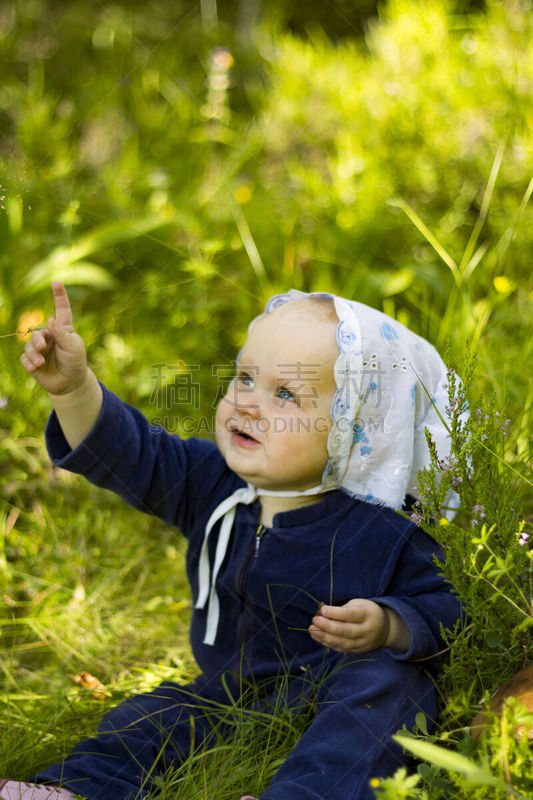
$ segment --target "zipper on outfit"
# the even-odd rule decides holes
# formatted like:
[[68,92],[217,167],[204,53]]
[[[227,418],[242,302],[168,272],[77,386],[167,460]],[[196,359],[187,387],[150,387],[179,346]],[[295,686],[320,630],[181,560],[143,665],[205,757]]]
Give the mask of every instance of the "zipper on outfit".
[[260,524],[256,530],[255,539],[254,558],[257,558],[259,554],[259,551],[262,539],[267,530],[263,524]]
[[261,541],[267,530],[263,524],[259,524],[256,530],[254,544],[249,548],[238,575],[236,584],[237,594],[242,604],[242,611],[239,626],[239,633],[242,649],[245,646],[246,632],[248,626],[249,612],[248,604],[245,591],[245,583],[253,559],[258,557]]

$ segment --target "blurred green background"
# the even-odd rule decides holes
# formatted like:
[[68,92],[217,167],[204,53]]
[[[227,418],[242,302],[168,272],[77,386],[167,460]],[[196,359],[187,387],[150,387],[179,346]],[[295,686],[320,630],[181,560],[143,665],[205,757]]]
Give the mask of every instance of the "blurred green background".
[[[473,341],[481,357],[480,376],[517,417],[528,403],[531,290],[532,210],[528,202],[533,172],[533,100],[532,19],[528,2],[489,3],[483,11],[472,4],[392,2],[382,6],[342,1],[322,3],[200,2],[62,3],[34,1],[3,4],[0,17],[4,70],[0,93],[2,213],[0,219],[1,262],[0,327],[7,334],[21,328],[21,314],[36,309],[51,312],[49,282],[55,276],[68,284],[78,327],[87,340],[98,376],[145,408],[154,387],[151,363],[201,365],[201,412],[208,413],[221,381],[211,364],[231,364],[248,323],[271,293],[293,286],[304,290],[329,289],[385,310],[444,349],[449,340],[453,359],[460,366],[466,338]],[[36,433],[47,402],[15,365],[20,349],[13,339],[2,340],[3,392],[12,410],[31,393],[27,432]]]
[[[66,697],[80,720],[66,674],[87,668],[128,691],[159,679],[166,670],[193,671],[186,643],[187,588],[180,572],[181,546],[177,533],[49,466],[41,438],[50,402],[20,366],[21,332],[44,321],[53,310],[49,281],[62,279],[69,289],[76,327],[88,345],[91,366],[109,387],[175,432],[191,434],[190,419],[206,420],[199,434],[210,435],[210,421],[250,319],[261,311],[269,295],[293,287],[307,291],[329,290],[382,309],[433,342],[460,372],[467,340],[479,356],[473,399],[495,393],[495,408],[511,420],[504,458],[523,474],[528,471],[531,403],[533,192],[533,13],[528,0],[496,2],[392,2],[219,0],[102,2],[21,0],[0,5],[0,467],[0,595],[5,656],[1,665],[10,697],[6,713],[18,746],[5,751],[3,763],[22,774],[27,758],[24,742],[40,764],[57,755],[57,739],[47,727]],[[526,483],[521,498],[530,507]]]

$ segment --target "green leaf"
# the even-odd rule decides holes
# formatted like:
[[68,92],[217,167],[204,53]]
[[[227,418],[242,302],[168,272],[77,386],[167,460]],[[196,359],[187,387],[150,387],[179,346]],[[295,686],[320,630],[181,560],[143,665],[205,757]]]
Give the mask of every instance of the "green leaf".
[[527,629],[532,627],[533,625],[533,618],[529,616],[528,616],[515,628],[514,632],[515,634],[522,631],[527,630]]
[[456,752],[425,741],[399,734],[392,738],[405,749],[411,751],[414,755],[431,763],[438,767],[464,775],[470,783],[482,785],[493,785],[504,789],[508,788],[504,782],[476,763]]
[[381,292],[382,296],[386,297],[402,293],[410,287],[415,277],[414,272],[408,268],[402,268],[404,269],[397,270],[389,274],[384,273],[383,278],[379,287]]
[[503,644],[504,640],[504,635],[502,633],[491,632],[486,635],[485,640],[487,647],[492,648],[496,648]]
[[[156,229],[172,223],[174,218],[164,218],[151,216],[141,218],[108,223],[98,227],[83,235],[70,246],[61,246],[54,249],[48,256],[33,267],[23,280],[25,288],[34,291],[48,285],[54,279],[77,283],[86,283],[90,285],[101,286],[104,274],[108,276],[106,286],[111,285],[112,280],[104,270],[89,262],[82,261],[88,256],[95,254],[105,248],[146,235]],[[91,271],[81,271],[82,279],[73,281],[61,276],[66,274],[77,276],[80,263],[90,263]],[[74,271],[68,273],[64,272],[76,264]],[[97,273],[93,272],[95,268],[101,272]]]
[[45,270],[33,270],[27,278],[26,287],[29,293],[37,291],[50,285],[52,280],[58,280],[68,285],[86,285],[101,289],[112,288],[115,283],[113,276],[103,267],[88,261],[80,261],[73,264],[66,263],[62,265],[50,266]]
[[422,712],[417,712],[415,719],[415,723],[418,728],[423,734],[428,735],[427,722],[425,714]]
[[[147,234],[156,229],[172,223],[174,217],[164,218],[157,216],[148,216],[134,219],[116,221],[96,227],[89,232],[81,236],[77,243],[67,248],[71,254],[71,260],[78,260],[102,249],[122,242],[131,240]],[[53,252],[49,258],[53,258]]]

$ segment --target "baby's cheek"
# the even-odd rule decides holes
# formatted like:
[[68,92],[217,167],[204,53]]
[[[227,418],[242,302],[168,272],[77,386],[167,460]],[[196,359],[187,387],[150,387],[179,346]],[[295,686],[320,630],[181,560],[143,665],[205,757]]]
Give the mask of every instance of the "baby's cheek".
[[229,421],[231,416],[231,409],[225,404],[223,399],[219,404],[216,410],[215,419],[215,433],[217,445],[220,446],[221,442],[229,435],[230,427]]

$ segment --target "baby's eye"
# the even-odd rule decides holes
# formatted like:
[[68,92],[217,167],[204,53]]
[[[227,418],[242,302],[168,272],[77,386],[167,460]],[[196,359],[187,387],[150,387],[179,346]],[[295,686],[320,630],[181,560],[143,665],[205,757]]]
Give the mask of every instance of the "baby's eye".
[[277,395],[281,400],[286,401],[292,401],[297,402],[297,399],[294,393],[285,387],[279,387],[277,390]]
[[236,380],[240,383],[246,386],[253,386],[253,377],[247,374],[241,374],[236,376]]

